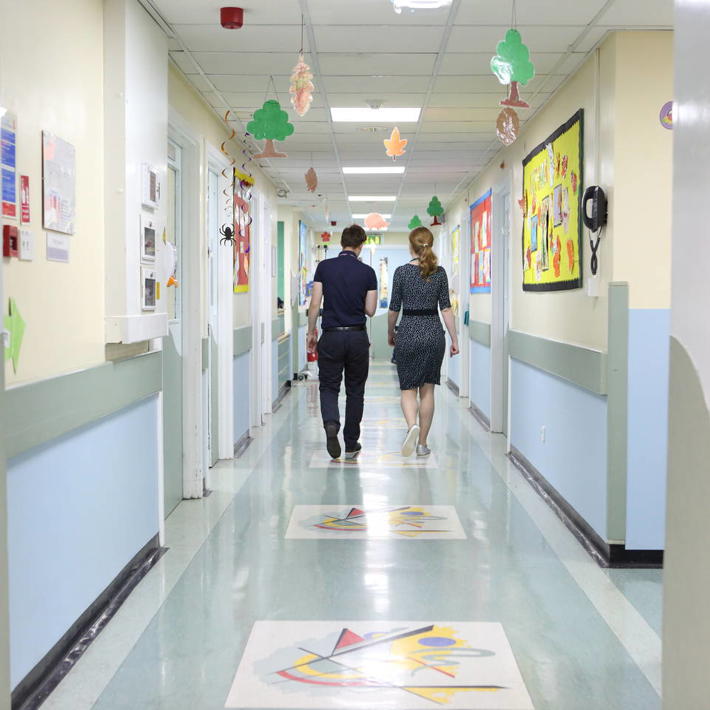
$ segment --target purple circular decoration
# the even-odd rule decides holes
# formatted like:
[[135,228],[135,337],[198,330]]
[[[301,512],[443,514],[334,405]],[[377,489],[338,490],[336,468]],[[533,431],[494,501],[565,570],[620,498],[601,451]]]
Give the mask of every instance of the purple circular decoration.
[[456,641],[449,638],[443,637],[426,637],[419,640],[419,644],[424,646],[435,647],[445,647],[455,645]]
[[673,102],[668,100],[663,106],[660,111],[659,116],[659,121],[663,127],[669,130],[673,130]]
[[424,515],[424,513],[419,511],[407,511],[402,513],[402,515],[407,516],[420,516]]

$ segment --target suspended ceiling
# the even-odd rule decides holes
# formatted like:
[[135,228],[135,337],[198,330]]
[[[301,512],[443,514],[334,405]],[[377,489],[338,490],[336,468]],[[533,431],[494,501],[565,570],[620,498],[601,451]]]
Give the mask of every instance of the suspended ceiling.
[[[289,112],[296,132],[280,146],[290,157],[260,163],[277,186],[289,191],[283,202],[301,207],[315,228],[326,228],[326,210],[340,228],[351,221],[353,212],[393,212],[391,229],[401,231],[415,212],[425,219],[426,205],[435,191],[444,205],[488,163],[500,146],[493,130],[505,90],[491,73],[488,64],[497,44],[511,24],[513,0],[454,0],[450,8],[395,14],[390,0],[241,0],[233,2],[245,9],[245,26],[239,30],[224,30],[218,22],[221,3],[201,0],[142,0],[170,34],[171,58],[220,116],[229,108],[241,120],[240,131],[266,98],[277,98]],[[536,65],[537,75],[523,91],[532,109],[519,112],[523,123],[536,113],[610,31],[621,29],[671,29],[673,21],[673,0],[516,0],[517,25]],[[423,107],[419,123],[399,124],[403,137],[409,139],[406,155],[393,164],[406,167],[404,175],[343,176],[343,166],[392,166],[381,141],[389,136],[393,124],[331,123],[330,107],[366,107],[371,100],[381,100],[385,107]],[[305,18],[304,50],[315,75],[316,90],[311,110],[301,119],[291,109],[288,90],[291,71],[301,47],[301,18]],[[397,195],[396,203],[348,203],[347,195]],[[316,195],[306,191],[304,174],[313,165],[320,179]]]

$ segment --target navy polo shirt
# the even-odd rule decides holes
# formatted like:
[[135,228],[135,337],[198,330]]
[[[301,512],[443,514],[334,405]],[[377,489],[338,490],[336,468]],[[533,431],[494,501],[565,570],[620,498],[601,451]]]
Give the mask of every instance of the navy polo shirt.
[[364,309],[367,291],[377,290],[377,280],[375,272],[370,266],[362,263],[353,251],[342,251],[339,256],[321,261],[315,271],[314,281],[322,283],[324,299],[322,322],[322,328],[365,325],[367,319]]

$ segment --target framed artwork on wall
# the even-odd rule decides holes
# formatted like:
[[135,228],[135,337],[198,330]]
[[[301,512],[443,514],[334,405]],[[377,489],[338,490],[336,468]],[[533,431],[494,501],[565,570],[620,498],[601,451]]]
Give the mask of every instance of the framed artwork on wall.
[[140,231],[141,261],[155,261],[156,255],[156,237],[158,230],[155,219],[151,216],[142,213],[140,217]]
[[531,152],[523,161],[523,232],[522,236],[523,286],[524,291],[554,291],[580,288],[582,284],[582,212],[581,208],[583,165],[583,110],[580,110]]
[[492,214],[492,189],[488,191],[470,206],[471,260],[471,270],[470,293],[491,293],[491,252],[492,230],[491,222]]
[[155,310],[157,303],[157,274],[156,270],[150,267],[141,267],[142,299],[142,310],[147,311]]

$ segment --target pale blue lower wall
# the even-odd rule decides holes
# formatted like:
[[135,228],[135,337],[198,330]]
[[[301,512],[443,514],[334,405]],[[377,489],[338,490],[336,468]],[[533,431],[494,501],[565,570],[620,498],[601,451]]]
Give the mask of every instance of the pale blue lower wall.
[[491,405],[491,352],[489,347],[471,339],[470,344],[470,359],[469,396],[473,404],[490,419]]
[[461,355],[451,358],[449,355],[449,351],[451,343],[448,334],[446,336],[447,347],[445,357],[448,361],[448,379],[460,389],[462,383],[461,372]]
[[[605,397],[596,395],[568,382],[516,360],[511,360],[511,442],[605,541],[607,539],[607,403]],[[545,442],[541,442],[541,429],[545,426]]]
[[626,543],[627,549],[663,549],[665,540],[668,398],[670,319],[670,309],[629,309],[628,400],[627,530]]
[[298,341],[296,346],[298,355],[298,371],[305,369],[307,363],[306,360],[307,355],[306,352],[306,343],[307,327],[303,326],[298,328]]
[[32,669],[115,578],[135,555],[157,534],[159,523],[158,492],[158,397],[153,396],[129,408],[9,460],[7,472],[11,669],[13,687]]
[[245,352],[234,358],[233,363],[234,405],[234,441],[238,442],[244,435],[248,433],[250,426],[250,362],[251,352]]
[[279,384],[278,357],[279,359],[278,346],[278,341],[272,341],[272,403],[277,399],[280,385]]

